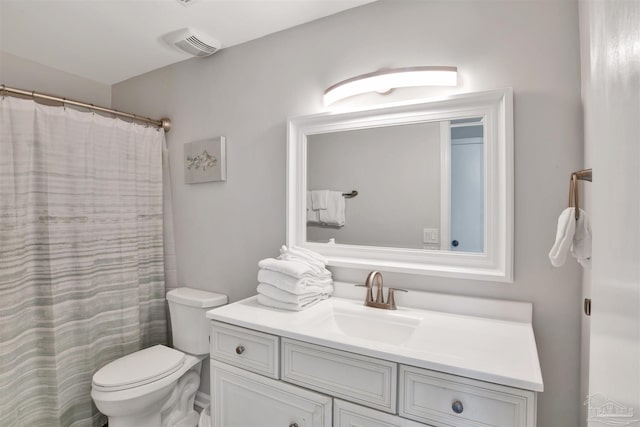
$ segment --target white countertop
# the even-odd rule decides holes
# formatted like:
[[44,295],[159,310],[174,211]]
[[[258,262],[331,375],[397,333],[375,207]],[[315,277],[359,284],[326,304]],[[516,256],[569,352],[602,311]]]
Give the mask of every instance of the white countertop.
[[[540,392],[544,389],[534,335],[530,321],[521,321],[527,318],[526,314],[517,320],[507,320],[415,308],[400,308],[395,311],[364,307],[361,300],[333,297],[301,312],[283,311],[258,304],[256,296],[208,311],[207,318],[267,333],[404,364],[490,382]],[[326,317],[332,310],[346,310],[357,315],[368,316],[366,322],[372,318],[370,336],[348,336],[339,332],[335,324]],[[401,325],[406,321],[419,321],[421,326],[405,338],[385,335],[385,323]],[[519,305],[530,311],[530,304],[478,299],[481,303],[488,300],[494,304]]]

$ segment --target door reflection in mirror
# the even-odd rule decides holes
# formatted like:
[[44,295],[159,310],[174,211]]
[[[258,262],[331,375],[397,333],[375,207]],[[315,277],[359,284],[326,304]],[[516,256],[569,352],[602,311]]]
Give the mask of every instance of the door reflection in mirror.
[[483,127],[476,118],[450,121],[451,151],[451,197],[450,220],[450,245],[449,250],[464,252],[484,252],[484,180]]

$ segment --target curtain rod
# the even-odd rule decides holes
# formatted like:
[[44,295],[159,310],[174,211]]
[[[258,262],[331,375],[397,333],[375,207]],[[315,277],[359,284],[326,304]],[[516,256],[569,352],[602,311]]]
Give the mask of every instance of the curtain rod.
[[64,105],[67,104],[81,107],[96,111],[100,111],[121,117],[125,117],[133,120],[150,124],[162,128],[167,133],[171,128],[171,119],[165,118],[158,120],[153,119],[119,111],[112,109],[82,102],[45,94],[33,91],[28,91],[20,89],[8,87],[3,84],[0,87],[0,92],[5,93],[16,94],[26,96],[35,99],[43,99],[53,101],[60,102]]

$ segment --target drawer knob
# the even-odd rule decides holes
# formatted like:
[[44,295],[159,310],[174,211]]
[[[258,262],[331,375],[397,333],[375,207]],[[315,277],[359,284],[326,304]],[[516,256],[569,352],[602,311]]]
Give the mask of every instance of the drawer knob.
[[463,403],[458,400],[457,400],[452,403],[452,410],[457,414],[461,414],[463,411]]
[[241,345],[240,345],[236,347],[235,352],[239,355],[243,354],[245,351],[245,347]]
[[298,424],[296,423],[292,423],[288,426],[291,427],[298,427]]

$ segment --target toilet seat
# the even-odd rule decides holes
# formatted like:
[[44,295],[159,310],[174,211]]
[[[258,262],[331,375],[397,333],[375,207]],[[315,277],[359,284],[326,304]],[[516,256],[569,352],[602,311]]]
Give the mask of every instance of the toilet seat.
[[94,390],[108,392],[124,390],[142,386],[162,379],[181,369],[185,362],[186,355],[180,351],[161,345],[156,345],[125,356],[109,363],[95,373],[92,383]]

